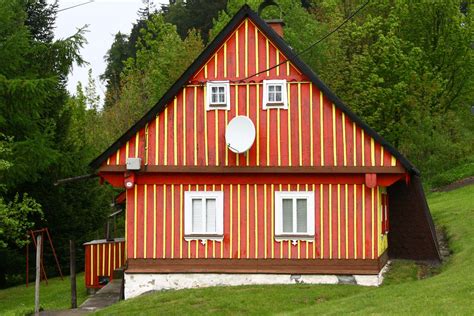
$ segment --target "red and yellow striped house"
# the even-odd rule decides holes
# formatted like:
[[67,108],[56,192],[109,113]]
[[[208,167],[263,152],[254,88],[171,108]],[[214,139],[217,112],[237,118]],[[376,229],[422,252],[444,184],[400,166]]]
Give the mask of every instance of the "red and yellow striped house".
[[[225,275],[259,276],[260,283],[268,273],[268,281],[279,280],[286,275],[310,276],[327,275],[378,275],[389,256],[419,259],[438,259],[438,250],[431,218],[420,183],[418,171],[413,165],[343,104],[293,52],[279,35],[249,7],[244,6],[152,109],[92,163],[101,178],[115,186],[122,187],[128,182],[126,193],[126,246],[127,260],[125,296],[130,297],[139,293],[127,287],[138,281],[165,275],[184,287],[197,285],[188,280],[191,274],[197,282],[226,285]],[[253,145],[246,153],[236,154],[227,146],[225,136],[227,124],[237,116],[245,116],[253,122],[256,136]],[[126,167],[130,158],[141,158],[137,171]],[[206,279],[211,273],[222,277],[219,281]],[[184,273],[188,281],[176,281]]]

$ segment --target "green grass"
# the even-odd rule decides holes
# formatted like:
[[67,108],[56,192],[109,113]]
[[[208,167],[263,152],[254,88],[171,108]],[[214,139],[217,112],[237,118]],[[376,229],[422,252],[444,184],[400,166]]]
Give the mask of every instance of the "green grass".
[[[24,315],[34,313],[34,295],[35,297],[34,283],[30,283],[28,288],[24,285],[13,287],[6,289],[0,290],[0,315]],[[51,310],[66,309],[70,308],[70,286],[69,277],[65,277],[64,280],[57,278],[48,279],[49,284],[47,286],[44,281],[41,283],[40,292],[40,306],[45,310]],[[79,306],[87,297],[84,281],[84,273],[77,274],[77,301]]]
[[453,254],[447,263],[435,271],[437,274],[429,278],[419,279],[423,268],[410,261],[396,261],[387,276],[385,284],[378,288],[344,285],[303,285],[221,287],[174,291],[166,291],[148,294],[130,300],[124,301],[98,312],[99,315],[154,315],[158,314],[169,315],[188,314],[192,315],[211,314],[252,314],[256,315],[267,314],[340,314],[344,313],[367,314],[474,314],[474,184],[451,192],[443,193],[434,193],[429,196],[429,204],[436,223],[446,229]]

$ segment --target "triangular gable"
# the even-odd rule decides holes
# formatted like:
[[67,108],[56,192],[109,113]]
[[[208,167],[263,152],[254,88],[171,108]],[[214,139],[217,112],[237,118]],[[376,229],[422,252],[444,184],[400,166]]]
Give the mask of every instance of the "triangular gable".
[[[222,46],[225,40],[230,37],[238,26],[248,17],[271,42],[291,63],[291,68],[290,72],[296,70],[297,76],[307,78],[317,88],[323,93],[326,99],[333,103],[338,112],[342,112],[349,119],[356,123],[362,130],[395,157],[408,171],[418,174],[417,169],[401,154],[345,106],[341,100],[327,87],[326,87],[311,69],[295,55],[291,49],[261,18],[245,4],[222,31],[163,96],[154,107],[104,152],[89,165],[96,169],[114,154],[131,139],[138,138],[138,133],[170,104],[180,92],[185,85],[193,81],[198,81],[202,77],[208,77],[212,80],[212,73],[206,74],[207,71],[206,66],[212,59],[214,55]],[[266,65],[259,65],[260,70],[266,69]],[[240,77],[245,76],[245,74],[240,74]],[[249,71],[249,75],[255,72]]]

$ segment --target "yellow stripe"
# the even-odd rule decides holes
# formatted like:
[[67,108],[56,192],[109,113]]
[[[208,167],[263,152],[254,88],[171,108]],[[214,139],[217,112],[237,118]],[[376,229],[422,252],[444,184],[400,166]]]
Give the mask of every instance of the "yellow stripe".
[[287,62],[286,65],[286,75],[289,76],[290,74],[290,62]]
[[272,259],[275,258],[274,253],[274,224],[275,226],[274,219],[274,184],[271,184],[271,198],[270,196],[271,204],[270,212],[271,218],[271,257]]
[[267,244],[267,184],[264,184],[264,257],[266,260],[267,256],[267,249],[268,251]]
[[245,49],[244,53],[245,71],[245,77],[249,76],[248,75],[248,21],[246,18],[245,23],[245,35],[244,39]]
[[116,164],[118,165],[120,162],[120,148],[119,148],[116,153]]
[[310,105],[310,165],[313,166],[314,164],[314,153],[313,134],[313,88],[312,83],[309,84],[310,94],[310,99],[309,97]]
[[206,78],[207,80],[208,74],[208,69],[207,62],[204,67],[204,78]]
[[218,60],[218,55],[217,53],[213,56],[215,57],[214,60],[214,78],[217,78],[217,72],[218,66],[217,68]]
[[149,125],[149,123],[146,123],[145,128],[145,165],[148,165],[149,151],[149,134],[148,136],[149,130],[148,131]]
[[353,186],[353,212],[354,224],[353,222],[354,230],[353,228],[354,234],[354,258],[357,259],[357,186],[355,183]]
[[365,136],[363,128],[361,131],[361,143],[362,147],[361,145],[362,162],[362,166],[365,166]]
[[323,94],[320,90],[320,141],[321,161],[321,166],[323,166],[325,165],[324,160],[324,135],[324,131],[323,127],[324,123],[323,104]]
[[344,166],[347,166],[347,152],[346,145],[347,147],[346,140],[346,131],[345,114],[346,113],[342,112],[342,124],[343,142],[343,162]]
[[341,230],[340,215],[341,211],[340,204],[340,184],[338,184],[337,187],[337,208],[338,214],[337,212],[338,226],[338,231],[337,235],[338,241],[338,257],[336,258],[340,259],[341,257]]
[[259,71],[259,60],[258,43],[259,43],[258,38],[258,30],[256,26],[254,24],[254,28],[255,46],[255,61],[256,73],[260,72]]
[[[279,54],[280,55],[278,50],[276,50],[276,65],[277,65],[280,63],[279,58],[280,60],[279,56],[280,58]],[[276,75],[279,76],[280,74],[280,66],[276,67]]]
[[371,138],[371,166],[375,166],[375,152],[374,148],[375,144],[374,145],[374,140],[375,139]]
[[[124,214],[125,220],[125,240],[129,240],[128,231],[128,217],[130,213],[129,206],[128,208],[129,203],[125,203],[125,216]],[[126,258],[127,256],[127,247],[128,249],[127,245],[124,249],[124,254]],[[126,191],[126,197],[128,195]],[[128,201],[128,197],[127,198]]]
[[[280,110],[278,107],[277,112],[277,146],[278,162],[278,166],[281,166],[281,138],[280,119]],[[268,111],[267,112],[268,114]]]
[[100,245],[97,245],[96,250],[96,263],[97,265],[96,270],[96,274],[94,279],[97,281],[99,279],[97,278],[100,272],[99,270],[100,256]]
[[166,107],[164,113],[164,165],[167,165],[168,163],[168,145],[168,125],[168,107]]
[[259,85],[257,85],[256,88],[256,94],[257,100],[256,107],[256,113],[257,119],[256,117],[257,124],[257,128],[256,135],[257,133],[256,146],[257,146],[256,151],[256,165],[259,166],[260,164],[260,100]]
[[382,242],[381,235],[382,237],[381,230],[381,193],[379,188],[381,187],[377,186],[377,212],[378,216],[377,221],[377,232],[376,237],[377,235],[378,246],[377,257],[379,257],[381,253],[382,244],[380,243]]
[[102,244],[102,274],[105,275],[105,244]]
[[[187,249],[188,255],[187,253],[188,258],[191,258],[191,242],[189,239],[187,242]],[[191,191],[191,186],[189,183],[188,187],[188,191]]]
[[235,53],[236,69],[236,77],[239,77],[239,32],[237,29],[235,33],[236,39],[236,49]]
[[232,242],[233,234],[233,186],[234,185],[230,184],[230,225],[230,232],[229,251],[229,256],[231,259],[233,255],[232,250],[233,252],[233,240]]
[[[183,90],[183,105],[182,103],[183,111],[183,116],[182,120],[183,124],[182,136],[183,146],[183,165],[185,165],[187,164],[186,159],[186,140],[187,136],[186,131],[186,87],[184,87]],[[157,148],[156,151],[158,150]]]
[[193,127],[194,133],[194,165],[197,165],[197,107],[197,87],[194,87],[194,110],[193,114],[194,120],[193,119],[194,125],[194,129]]
[[136,184],[135,183],[134,190],[134,258],[138,257],[137,256],[137,188],[138,188]]
[[224,76],[226,79],[227,75],[227,42],[225,42],[224,45],[224,54],[223,52],[224,58]]
[[292,164],[292,146],[291,127],[291,106],[290,102],[291,98],[290,87],[291,86],[287,85],[288,103],[288,112],[287,110],[288,116],[288,148],[289,158],[288,162],[290,167]]
[[332,184],[329,184],[329,258],[332,259],[332,214],[333,210],[332,203]]
[[[220,250],[221,248],[220,254],[220,258],[223,258],[224,254],[224,243],[222,242],[219,244],[221,245]],[[224,191],[224,186],[225,185],[221,184],[221,191]]]
[[321,250],[320,255],[322,259],[324,256],[324,223],[323,219],[324,215],[324,205],[323,201],[324,197],[323,190],[323,184],[320,184],[320,232],[321,230],[320,237],[320,244]]
[[154,184],[153,187],[153,208],[154,212],[153,217],[153,258],[156,258],[156,239],[157,235],[156,230],[156,215],[157,211],[156,196],[156,184]]
[[237,221],[238,221],[237,226],[238,231],[237,233],[238,237],[237,252],[237,258],[241,259],[240,258],[240,247],[241,249],[240,240],[241,230],[240,226],[241,222],[240,205],[240,184],[238,184],[237,187],[237,214],[238,212]]
[[[228,157],[229,151],[226,145],[225,147],[224,145],[225,149],[225,165],[228,166]],[[225,111],[225,126],[229,125],[228,124],[228,111]]]
[[302,111],[301,104],[301,84],[298,84],[298,127],[299,147],[299,165],[301,166],[303,165],[302,160],[302,135],[301,116],[301,109]]
[[356,162],[357,154],[356,156],[357,151],[356,134],[356,125],[353,121],[353,144],[352,148],[353,152],[353,165],[356,166],[357,164],[357,160]]
[[[305,250],[306,248],[305,258],[308,259],[309,257],[309,249],[308,251],[309,246],[309,242],[307,241],[306,240],[305,247],[306,245]],[[305,185],[305,190],[308,191],[308,184]],[[314,242],[313,243],[314,245]]]
[[107,158],[106,164],[109,165],[110,165],[110,158],[111,157]]
[[[205,149],[205,165],[207,166],[209,165],[208,160],[208,139],[207,120],[207,111],[204,111],[204,131]],[[206,94],[206,87],[204,85],[203,101],[205,104],[206,100],[205,101]]]
[[139,141],[139,132],[136,133],[135,144],[135,157],[138,157]]
[[394,156],[392,156],[391,159],[391,166],[396,166],[396,160]]
[[258,214],[257,195],[257,186],[258,185],[254,184],[254,207],[255,233],[255,258],[259,257],[258,256]]
[[250,237],[249,226],[250,218],[249,199],[249,184],[247,184],[246,187],[246,255],[248,259],[249,257],[249,253]]
[[160,117],[156,116],[155,121],[155,159],[155,165],[158,165],[159,157],[159,151],[160,153],[159,145],[159,118]]
[[[316,257],[316,243],[317,239],[315,235],[315,238],[312,243],[313,251],[313,259],[317,258]],[[315,192],[315,184],[312,184],[312,191]],[[321,213],[321,210],[318,211]],[[321,236],[320,237],[321,239]]]
[[147,216],[147,184],[144,184],[144,229],[143,227],[144,235],[143,240],[144,254],[144,258],[147,258],[147,235],[148,237],[147,228],[147,221],[148,223]]
[[374,194],[374,188],[371,188],[371,235],[372,251],[372,259],[376,258],[375,257],[375,242],[374,238],[375,228],[375,218],[374,209],[375,205]]
[[348,244],[349,240],[348,233],[349,225],[348,216],[348,184],[345,184],[345,257],[347,260],[349,255],[348,252]]
[[116,264],[116,251],[117,245],[115,242],[113,245],[113,270],[115,270],[118,266]]
[[94,282],[93,283],[94,277],[94,268],[95,264],[94,263],[94,244],[90,245],[90,255],[91,253],[90,259],[91,257],[90,264],[91,269],[90,274],[90,282],[91,286]]
[[[271,68],[269,66],[269,41],[270,40],[266,39],[266,69],[267,69]],[[267,70],[267,76],[269,76],[269,70]]]
[[336,131],[336,115],[335,106],[336,105],[332,104],[332,125],[333,143],[333,158],[334,166],[337,166],[337,150]]
[[126,146],[126,153],[125,157],[128,158],[129,158],[129,141],[127,141]]
[[385,147],[381,146],[381,161],[380,165],[383,166],[384,166],[384,148]]
[[[235,100],[236,116],[240,115],[239,114],[239,104],[238,100],[239,88],[238,86],[235,86]],[[239,154],[236,154],[236,165],[239,166]]]
[[[246,85],[246,115],[248,118],[250,109],[249,92],[249,85]],[[245,156],[246,156],[246,164],[248,167],[249,163],[250,156],[248,152]]]
[[[205,258],[208,258],[208,243],[207,241],[204,245],[205,250],[204,251]],[[208,186],[204,185],[204,191],[208,190],[207,189],[206,187]],[[203,207],[205,207],[204,205]]]
[[174,184],[172,184],[171,187],[171,249],[171,258],[174,258],[174,226],[175,228],[174,219],[174,211],[175,213],[174,206]]
[[216,166],[220,165],[219,164],[219,149],[218,132],[219,119],[218,116],[218,111],[214,111],[215,113],[215,156]]
[[112,262],[111,253],[111,249],[113,244],[109,244],[107,245],[108,251],[108,261],[107,259],[108,265],[108,273],[106,273],[110,276],[111,275],[110,271],[111,273],[111,260]]
[[266,125],[266,156],[267,166],[271,165],[270,164],[270,114],[269,112],[271,111],[266,111],[266,120],[267,118]]
[[163,186],[163,227],[162,232],[163,240],[162,247],[163,253],[162,257],[165,258],[166,256],[166,205],[167,191],[167,187],[165,183]]
[[365,185],[361,185],[362,195],[362,236],[362,246],[363,252],[362,256],[364,260],[366,256],[365,251],[366,250],[365,243],[366,238],[365,225]]
[[174,165],[177,165],[177,143],[178,145],[177,136],[177,112],[178,108],[177,103],[177,98],[176,96],[174,100],[173,117],[174,120],[173,125],[173,133],[174,151]]

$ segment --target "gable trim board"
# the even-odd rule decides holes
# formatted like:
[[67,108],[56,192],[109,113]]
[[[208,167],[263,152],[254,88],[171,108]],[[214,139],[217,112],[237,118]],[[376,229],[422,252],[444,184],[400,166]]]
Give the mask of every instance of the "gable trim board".
[[262,31],[288,59],[299,70],[310,79],[311,82],[317,86],[328,99],[362,129],[396,158],[397,158],[407,171],[415,175],[419,175],[417,168],[412,164],[398,151],[366,124],[345,105],[317,76],[291,49],[278,34],[259,17],[256,13],[252,11],[248,5],[244,5],[227,25],[181,76],[153,107],[136,123],[105,151],[90,163],[91,168],[97,169],[113,154],[159,113],[163,112],[166,107],[179,91],[182,87],[186,85],[193,74],[202,68],[204,64],[220,46],[221,44],[246,17],[250,18],[255,25]]

